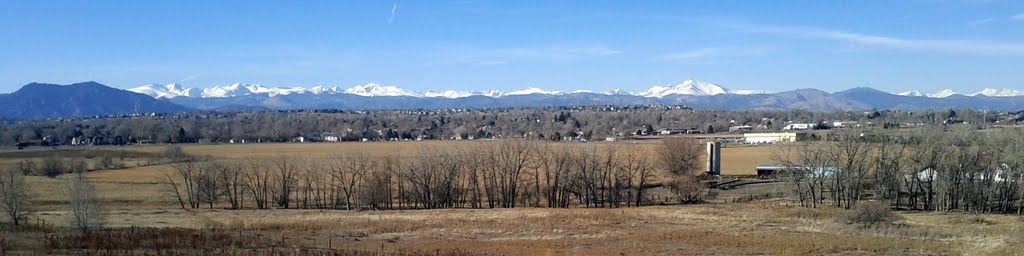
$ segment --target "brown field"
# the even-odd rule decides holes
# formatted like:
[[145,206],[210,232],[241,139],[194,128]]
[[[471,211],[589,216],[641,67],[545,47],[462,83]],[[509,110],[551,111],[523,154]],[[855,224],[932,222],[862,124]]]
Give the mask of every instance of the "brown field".
[[[897,226],[863,227],[841,224],[834,220],[840,210],[798,208],[775,202],[656,206],[614,209],[556,209],[534,208],[469,210],[462,209],[362,212],[307,210],[132,210],[112,210],[108,219],[112,227],[181,227],[193,229],[225,229],[243,235],[253,234],[276,241],[287,241],[288,247],[396,252],[403,251],[441,251],[456,250],[495,255],[804,255],[840,254],[955,255],[1013,255],[1021,250],[1023,220],[1018,216],[911,213],[902,214],[906,219]],[[65,212],[41,212],[41,219],[59,224]],[[23,246],[32,249],[33,243],[25,241]]]
[[[836,209],[810,209],[794,207],[784,196],[735,204],[732,200],[746,196],[785,195],[789,188],[780,183],[753,185],[721,192],[717,201],[701,205],[665,205],[612,209],[549,209],[545,208],[412,210],[392,211],[278,210],[180,210],[161,174],[168,166],[149,165],[119,169],[87,172],[86,178],[92,181],[108,213],[108,226],[113,228],[174,227],[201,230],[229,230],[240,237],[257,237],[283,248],[338,249],[383,253],[400,252],[426,252],[430,254],[456,251],[468,254],[506,255],[802,255],[848,254],[853,255],[1013,255],[1024,250],[1024,216],[905,212],[899,213],[904,219],[893,225],[866,227],[844,224],[836,220],[843,211]],[[323,157],[334,153],[359,152],[374,154],[412,154],[422,147],[445,149],[476,142],[429,142],[214,145],[184,145],[185,152],[224,158],[263,158],[284,155]],[[37,196],[38,211],[34,221],[60,229],[67,225],[61,190],[66,178],[29,177]],[[771,162],[771,147],[723,147],[723,175],[752,175],[757,164]],[[5,246],[31,254],[48,254],[41,242],[47,231],[25,232],[0,229],[0,255]],[[48,155],[37,152],[0,152],[0,165],[7,165],[26,158],[37,159]],[[157,154],[164,146],[132,146],[112,149]],[[658,144],[619,142],[625,149],[654,151]]]
[[[358,142],[342,143],[309,143],[243,144],[208,145],[187,145],[183,147],[189,153],[225,158],[272,157],[282,155],[292,155],[316,157],[323,157],[338,153],[349,153],[360,152],[378,155],[397,153],[404,155],[415,154],[419,148],[439,148],[444,149],[482,142],[458,141],[404,141],[402,142],[386,142],[362,143]],[[771,146],[745,146],[731,147],[727,145],[722,150],[722,175],[756,175],[755,168],[757,164],[772,163]],[[639,141],[641,142],[593,143],[599,145],[619,145],[628,150],[640,149],[655,155],[659,145],[656,141]],[[133,151],[157,153],[165,148],[160,146],[147,146],[143,147],[130,147]],[[560,146],[587,145],[585,144],[554,144]]]
[[[449,149],[474,143],[488,143],[483,142],[431,141],[415,141],[417,142],[331,143],[304,143],[193,145],[182,145],[183,150],[191,154],[206,155],[222,159],[271,158],[283,155],[319,158],[337,154],[354,153],[359,152],[377,155],[392,154],[411,155],[421,148],[440,149]],[[167,181],[161,172],[171,168],[165,165],[147,165],[145,159],[130,158],[125,161],[129,166],[140,165],[144,166],[88,172],[86,178],[93,181],[100,197],[115,203],[110,204],[109,208],[120,209],[143,209],[175,207],[177,202],[170,196],[172,192],[168,186],[159,184]],[[722,168],[723,175],[755,175],[754,167],[758,164],[771,162],[770,147],[724,147],[723,151]],[[0,167],[10,167],[15,163],[24,159],[39,160],[55,153],[43,150],[21,152],[17,151],[0,152]],[[157,154],[165,150],[165,146],[151,145],[97,149],[101,152],[113,152],[126,151],[136,155],[146,155]],[[43,191],[59,191],[63,180],[38,177],[28,177],[34,181],[36,187]],[[618,142],[622,150],[645,150],[654,154],[660,144],[649,142]],[[44,207],[58,207],[62,202],[64,195],[60,193],[44,193],[38,196]],[[62,157],[73,157],[82,155],[81,150],[61,150],[55,152]],[[580,144],[554,144],[560,146],[572,146]],[[93,157],[85,161],[97,160]],[[594,143],[600,145],[609,143]]]

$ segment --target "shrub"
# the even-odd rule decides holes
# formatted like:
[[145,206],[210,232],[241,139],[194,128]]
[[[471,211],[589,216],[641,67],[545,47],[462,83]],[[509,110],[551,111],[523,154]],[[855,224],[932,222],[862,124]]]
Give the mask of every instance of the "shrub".
[[110,169],[115,167],[112,157],[108,155],[106,155],[101,159],[100,164],[102,169]]
[[795,208],[785,209],[780,209],[778,212],[780,216],[790,218],[813,220],[828,220],[835,219],[840,213],[837,209],[824,207],[820,208],[796,207]]
[[973,215],[975,216],[959,216],[952,219],[951,223],[956,224],[965,224],[986,225],[993,225],[998,223],[981,216]]
[[6,238],[2,237],[0,237],[0,255],[7,255],[7,252],[13,248],[14,246],[12,241]]
[[64,161],[60,158],[56,156],[52,156],[43,159],[42,163],[39,169],[38,168],[39,175],[45,176],[50,178],[54,178],[60,175],[65,173],[65,166]]
[[842,220],[843,221],[848,224],[856,224],[866,226],[871,226],[881,224],[889,224],[900,219],[900,216],[894,214],[886,202],[874,201],[862,202],[857,205],[855,209],[848,211],[841,216]]

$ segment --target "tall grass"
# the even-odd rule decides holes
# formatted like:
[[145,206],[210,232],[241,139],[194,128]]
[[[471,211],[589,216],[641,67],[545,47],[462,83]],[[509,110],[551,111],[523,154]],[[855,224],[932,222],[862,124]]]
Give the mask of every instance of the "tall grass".
[[[259,232],[236,230],[168,228],[132,228],[111,230],[86,234],[76,233],[63,233],[46,235],[43,245],[46,254],[118,255],[340,255],[377,256],[394,255],[398,256],[429,255],[446,255],[450,256],[475,255],[471,253],[458,250],[434,251],[389,251],[383,247],[379,250],[369,250],[333,249],[300,247],[290,244],[284,239],[272,239]],[[0,249],[6,248],[0,242]]]

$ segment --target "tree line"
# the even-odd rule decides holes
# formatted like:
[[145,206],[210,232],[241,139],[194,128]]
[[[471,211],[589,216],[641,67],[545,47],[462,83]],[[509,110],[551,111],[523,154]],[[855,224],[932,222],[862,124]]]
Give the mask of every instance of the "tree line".
[[[575,144],[555,144],[524,140],[501,140],[469,144],[452,149],[422,146],[412,155],[393,154],[378,156],[363,153],[337,154],[321,158],[280,156],[267,159],[256,158],[224,160],[188,155],[175,146],[169,147],[166,154],[173,164],[162,172],[177,204],[183,208],[209,208],[224,207],[232,209],[256,208],[261,209],[281,208],[371,210],[456,208],[573,207],[637,207],[651,201],[645,190],[663,186],[676,193],[675,201],[695,204],[705,199],[707,188],[698,177],[702,171],[700,145],[688,140],[665,140],[656,151],[672,153],[662,154],[613,145]],[[668,171],[660,166],[672,166]]]
[[780,175],[791,182],[793,190],[802,205],[812,207],[831,205],[849,209],[866,200],[886,201],[894,208],[911,210],[954,211],[985,213],[1024,213],[1024,131],[1014,128],[979,131],[970,127],[949,127],[928,128],[911,132],[893,132],[883,133],[867,130],[840,132],[821,141],[779,146],[775,151],[774,158],[788,168]]
[[287,142],[300,136],[320,137],[325,133],[335,134],[342,140],[382,140],[524,138],[560,141],[569,140],[592,140],[632,134],[639,130],[651,132],[657,129],[696,130],[703,132],[728,131],[728,126],[749,125],[756,131],[775,131],[790,123],[816,123],[838,121],[853,121],[887,127],[923,124],[940,124],[952,120],[968,121],[972,123],[992,123],[998,121],[1013,121],[1008,113],[993,113],[970,110],[879,111],[823,112],[795,110],[745,110],[741,111],[697,110],[675,106],[580,106],[569,107],[478,109],[409,110],[347,111],[324,110],[180,113],[138,116],[81,118],[0,122],[0,146],[27,145],[67,145],[77,142],[91,144],[172,143]]

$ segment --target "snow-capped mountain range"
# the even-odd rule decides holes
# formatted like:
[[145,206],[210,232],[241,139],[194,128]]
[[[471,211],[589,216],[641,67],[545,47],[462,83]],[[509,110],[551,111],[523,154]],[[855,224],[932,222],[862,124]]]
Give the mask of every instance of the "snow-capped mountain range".
[[[578,90],[568,93],[532,87],[520,90],[510,91],[489,90],[477,91],[458,91],[454,90],[418,92],[393,86],[370,83],[363,85],[359,85],[344,89],[337,87],[317,86],[309,88],[297,87],[268,87],[257,84],[245,84],[239,83],[223,86],[216,86],[201,89],[193,88],[186,88],[178,84],[171,84],[162,85],[152,84],[131,88],[127,90],[157,98],[173,98],[180,97],[203,98],[224,98],[251,95],[265,94],[271,97],[280,95],[301,94],[311,94],[315,95],[326,94],[350,94],[370,97],[381,96],[436,97],[447,98],[460,98],[474,96],[484,96],[494,98],[509,96],[538,94],[545,95],[558,95],[588,93],[595,93],[588,90]],[[609,95],[628,95],[652,98],[660,98],[670,95],[687,95],[706,96],[722,94],[736,94],[745,95],[766,93],[765,91],[749,90],[730,90],[716,84],[698,81],[690,79],[677,84],[664,86],[656,85],[645,91],[637,92],[630,92],[620,89],[616,89],[602,94]]]
[[[281,95],[302,94],[322,95],[349,94],[369,97],[386,96],[402,96],[424,98],[448,98],[453,99],[474,96],[482,96],[494,98],[522,95],[560,95],[590,93],[595,93],[588,90],[577,90],[570,92],[555,91],[532,87],[520,90],[510,91],[489,90],[477,91],[459,91],[455,90],[419,92],[405,89],[395,86],[372,83],[345,88],[321,86],[315,86],[310,88],[298,87],[269,87],[256,84],[245,84],[239,83],[223,86],[215,86],[207,88],[188,88],[178,84],[171,83],[165,85],[151,84],[132,88],[127,90],[157,98],[174,98],[178,97],[199,98],[224,98],[262,94],[272,97]],[[670,95],[712,96],[724,94],[742,95],[766,94],[770,92],[758,90],[731,90],[719,85],[690,79],[676,84],[666,85],[655,85],[644,91],[636,92],[630,92],[620,89],[605,92],[600,94],[620,96],[624,95],[651,98],[663,98]],[[950,89],[943,90],[933,93],[925,93],[915,90],[898,93],[896,95],[913,97],[944,98],[956,95],[998,97],[1024,96],[1024,91],[1006,88],[1002,89],[987,88],[971,94],[962,94]]]
[[765,91],[751,90],[730,90],[716,84],[697,81],[691,79],[678,84],[663,87],[656,85],[644,92],[636,93],[632,95],[647,97],[661,98],[666,96],[675,94],[684,95],[708,96],[722,94],[738,94],[742,95],[757,94],[762,94],[766,93]]
[[[1014,89],[1004,88],[1000,89],[986,88],[977,92],[965,95],[967,96],[976,96],[999,97],[1007,97],[1024,96],[1024,91]],[[946,98],[955,95],[964,95],[950,89],[946,89],[933,93],[922,93],[921,91],[915,90],[898,93],[896,95],[918,97],[941,98]]]
[[181,96],[186,97],[199,97],[202,95],[199,90],[195,90],[191,88],[184,88],[178,84],[170,83],[172,84],[161,85],[151,84],[129,89],[127,90],[138,93],[148,95],[154,98],[173,98]]
[[[815,89],[801,89],[769,93],[745,90],[731,90],[714,84],[688,80],[677,84],[652,86],[647,91],[631,92],[619,89],[603,92],[583,90],[555,91],[532,87],[514,91],[436,91],[418,92],[391,86],[370,83],[351,87],[324,86],[304,87],[270,87],[253,84],[234,84],[204,88],[189,88],[176,84],[142,86],[126,90],[119,90],[94,82],[88,82],[65,85],[31,83],[10,94],[0,94],[0,118],[14,119],[118,114],[148,112],[215,111],[244,111],[318,109],[352,110],[401,109],[500,108],[570,106],[645,105],[659,104],[687,106],[696,109],[742,110],[751,109],[771,110],[854,111],[873,109],[898,109],[902,110],[971,108],[980,110],[1021,111],[1024,107],[1024,96],[1021,91],[1012,89],[987,89],[965,95],[949,90],[932,93],[913,91],[896,94],[867,87],[859,87],[831,93]],[[62,101],[69,104],[54,104]]]

